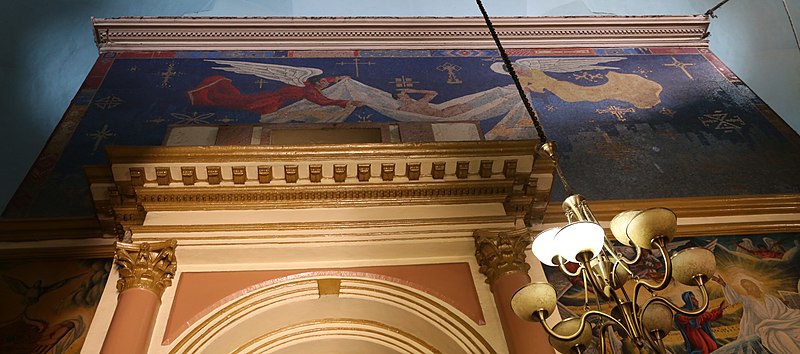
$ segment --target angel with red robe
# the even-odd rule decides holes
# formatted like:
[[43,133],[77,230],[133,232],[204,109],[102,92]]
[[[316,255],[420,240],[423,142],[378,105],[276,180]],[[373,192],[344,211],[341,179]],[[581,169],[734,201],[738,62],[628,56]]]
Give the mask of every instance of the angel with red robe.
[[257,76],[264,79],[280,81],[288,85],[272,91],[260,92],[249,94],[242,93],[232,84],[232,80],[224,76],[218,75],[208,77],[187,93],[192,104],[198,106],[216,106],[230,109],[247,110],[262,114],[272,113],[287,105],[304,99],[321,106],[338,106],[344,108],[351,106],[358,107],[363,105],[362,101],[329,99],[320,92],[329,85],[350,78],[346,76],[322,77],[322,69],[289,66],[273,64],[220,60],[206,60],[226,66],[213,68],[220,70],[241,74],[248,74]]

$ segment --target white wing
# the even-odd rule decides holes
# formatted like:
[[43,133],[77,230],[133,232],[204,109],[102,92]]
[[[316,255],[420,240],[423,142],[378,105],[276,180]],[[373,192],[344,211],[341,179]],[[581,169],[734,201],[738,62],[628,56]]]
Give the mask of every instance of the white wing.
[[298,67],[273,64],[223,60],[215,60],[207,59],[206,61],[229,66],[223,67],[212,67],[216,69],[241,74],[245,74],[254,75],[266,79],[280,81],[284,83],[296,86],[303,87],[307,79],[313,76],[319,75],[323,73],[322,69],[314,68]]
[[[559,57],[555,58],[549,57],[547,58],[525,58],[519,59],[514,62],[515,67],[519,67],[542,71],[551,72],[566,73],[579,71],[602,70],[619,70],[619,68],[607,66],[599,65],[600,64],[624,60],[627,58],[621,57]],[[491,69],[495,72],[503,74],[507,74],[503,62],[496,62],[491,65]]]

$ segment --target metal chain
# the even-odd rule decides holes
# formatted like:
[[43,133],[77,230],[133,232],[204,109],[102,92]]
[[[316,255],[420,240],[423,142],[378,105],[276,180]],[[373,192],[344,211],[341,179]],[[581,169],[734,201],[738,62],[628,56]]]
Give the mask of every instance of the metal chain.
[[481,1],[482,0],[476,0],[485,21],[493,38],[507,70],[512,78],[524,105],[529,115],[532,120],[541,144],[549,141],[546,136],[542,126],[524,90],[508,56],[503,47],[488,15]]

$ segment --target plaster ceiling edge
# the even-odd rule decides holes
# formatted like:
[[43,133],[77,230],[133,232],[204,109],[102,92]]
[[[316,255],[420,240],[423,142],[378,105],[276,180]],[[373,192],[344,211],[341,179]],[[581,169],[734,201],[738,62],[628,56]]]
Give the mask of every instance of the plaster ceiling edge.
[[[348,49],[494,49],[495,45],[482,18],[476,17],[337,17],[321,18],[299,17],[200,18],[196,17],[127,17],[123,18],[94,18],[92,22],[96,43],[100,52],[125,51],[232,50],[325,50]],[[700,15],[683,16],[611,16],[589,17],[499,17],[492,20],[506,48],[657,47],[707,47],[708,16]]]

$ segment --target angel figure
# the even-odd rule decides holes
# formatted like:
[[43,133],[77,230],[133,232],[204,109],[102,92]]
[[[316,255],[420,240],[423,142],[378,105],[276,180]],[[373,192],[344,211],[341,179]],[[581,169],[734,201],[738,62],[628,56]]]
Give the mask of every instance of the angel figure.
[[362,101],[344,100],[335,100],[324,96],[321,90],[333,83],[350,78],[346,76],[322,77],[322,69],[289,66],[273,64],[220,60],[205,60],[210,62],[228,66],[212,68],[235,73],[254,75],[264,79],[280,81],[289,85],[270,91],[247,94],[243,94],[232,84],[232,80],[226,77],[218,75],[208,77],[193,89],[187,92],[191,103],[198,106],[217,106],[232,109],[248,110],[261,114],[267,114],[272,113],[288,104],[304,99],[321,106],[338,106],[344,108],[351,106],[358,107],[363,105]]
[[[542,58],[522,58],[514,61],[514,68],[518,73],[521,83],[526,90],[541,93],[548,91],[567,102],[577,102],[581,101],[598,102],[606,99],[627,102],[638,108],[652,108],[661,102],[659,96],[663,87],[656,82],[634,74],[628,74],[609,71],[606,75],[607,82],[599,85],[589,86],[578,85],[567,81],[561,81],[546,74],[546,72],[563,73],[598,70],[619,70],[619,68],[600,64],[625,60],[625,57],[559,57],[555,58],[546,57]],[[491,65],[491,71],[502,74],[508,74],[507,69],[503,63],[498,62]]]

